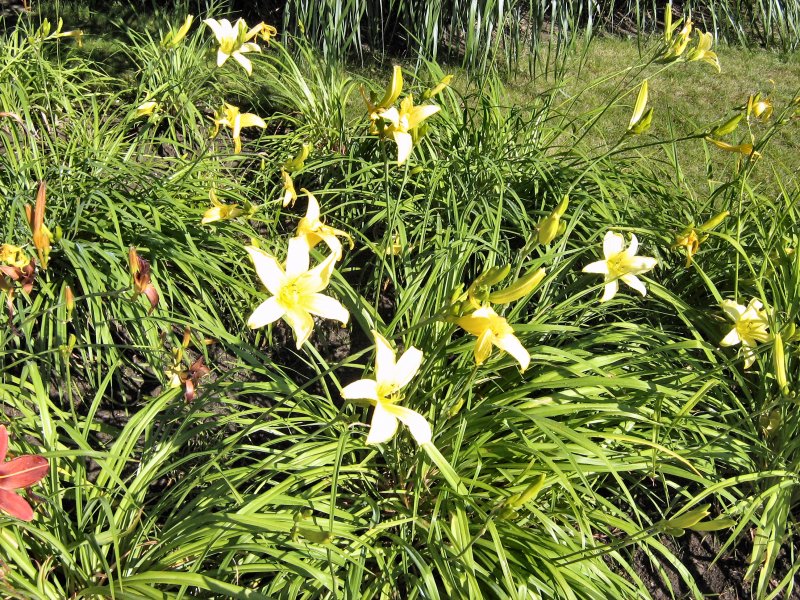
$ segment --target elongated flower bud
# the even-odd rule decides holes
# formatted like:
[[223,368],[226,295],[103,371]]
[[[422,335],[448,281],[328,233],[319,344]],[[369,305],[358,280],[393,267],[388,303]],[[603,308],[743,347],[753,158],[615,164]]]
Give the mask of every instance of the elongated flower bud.
[[534,290],[539,285],[547,273],[543,267],[537,270],[531,269],[527,274],[517,280],[505,289],[493,292],[489,296],[489,301],[496,304],[504,304],[512,302],[525,296]]
[[774,338],[773,357],[776,381],[782,394],[787,395],[789,391],[786,373],[785,355],[784,346],[781,333],[775,333]]

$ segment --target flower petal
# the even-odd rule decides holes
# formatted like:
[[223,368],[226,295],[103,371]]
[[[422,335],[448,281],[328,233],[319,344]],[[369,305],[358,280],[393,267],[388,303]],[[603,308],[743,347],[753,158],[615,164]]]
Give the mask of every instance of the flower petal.
[[49,465],[47,459],[41,456],[31,455],[23,455],[8,462],[0,465],[0,489],[10,490],[29,487],[42,479],[47,473],[49,469]]
[[625,283],[643,296],[646,296],[647,292],[645,285],[632,273],[628,273],[621,276],[621,280]]
[[245,70],[247,72],[248,76],[252,75],[252,64],[250,60],[246,57],[239,51],[234,51],[232,56]]
[[641,274],[651,270],[656,267],[658,263],[657,259],[652,257],[636,256],[632,256],[626,263],[626,270],[630,273],[637,274]]
[[382,383],[389,383],[393,386],[395,390],[399,390],[408,384],[420,368],[423,357],[422,351],[412,346],[407,349],[397,361],[391,374],[389,381],[383,380],[378,380]]
[[[204,20],[203,19],[203,23],[210,27],[218,42],[224,37],[224,27],[223,23],[214,19],[208,18]],[[224,18],[222,21],[226,21]]]
[[743,305],[739,304],[733,300],[724,300],[720,305],[724,312],[735,322],[739,321],[748,308]]
[[632,257],[636,256],[638,250],[639,244],[638,240],[635,234],[631,234],[631,240],[630,244],[626,250],[627,255],[632,258]]
[[605,302],[611,300],[616,294],[618,290],[618,280],[614,279],[615,280],[610,281],[605,284],[603,297],[602,295],[600,302]]
[[413,142],[411,134],[397,131],[393,132],[393,138],[397,145],[398,149],[398,164],[400,165],[404,164],[410,155],[413,147]]
[[407,426],[412,436],[419,445],[427,443],[432,440],[432,430],[430,425],[426,419],[420,414],[408,408],[395,405],[387,405],[386,410],[392,414]]
[[525,371],[529,365],[530,361],[530,354],[524,347],[516,336],[512,334],[506,334],[506,335],[495,338],[494,344],[516,359],[520,364],[521,371]]
[[276,295],[280,292],[285,276],[284,272],[275,258],[260,249],[248,245],[245,249],[250,256],[255,268],[257,274],[259,278],[272,295]]
[[263,327],[279,319],[284,316],[286,309],[280,304],[276,295],[267,299],[256,308],[249,318],[247,323],[250,328],[254,329]]
[[8,433],[4,425],[0,425],[0,463],[4,462],[6,456],[8,444]]
[[284,320],[289,324],[293,331],[296,339],[296,346],[298,350],[307,342],[313,332],[314,322],[312,317],[307,311],[299,310],[288,310],[283,316]]
[[388,412],[382,403],[378,402],[375,407],[371,423],[370,431],[366,441],[367,444],[375,444],[387,442],[394,436],[398,426],[397,418],[392,414]]
[[624,247],[624,238],[622,235],[612,231],[608,231],[604,236],[603,247],[604,257],[607,259],[623,251]]
[[287,278],[293,278],[303,273],[309,272],[309,249],[306,241],[301,238],[294,237],[289,240],[285,269]]
[[338,301],[328,296],[318,293],[314,293],[302,297],[301,303],[302,307],[310,313],[324,318],[338,321],[344,324],[348,322],[350,315],[346,308]]
[[244,113],[240,115],[240,127],[256,127],[265,128],[266,124],[264,120],[260,117],[252,113]]
[[482,364],[490,356],[492,349],[492,343],[494,339],[494,335],[490,328],[488,328],[478,334],[473,353],[477,365]]
[[217,53],[217,66],[220,67],[224,64],[229,57],[230,55],[225,52],[220,48]]
[[34,514],[33,509],[22,497],[8,490],[0,489],[0,509],[14,517],[24,521],[32,521]]
[[381,383],[394,381],[395,361],[395,352],[386,339],[379,333],[375,330],[372,331],[375,341],[376,348],[375,367],[376,380]]
[[725,336],[720,342],[720,346],[725,347],[733,346],[738,344],[742,341],[739,335],[737,327],[733,327]]
[[601,260],[589,264],[585,266],[582,270],[582,272],[587,273],[601,274],[606,275],[609,273],[608,264],[606,260]]
[[374,402],[378,402],[377,388],[377,384],[375,380],[366,379],[362,379],[349,384],[342,389],[341,394],[343,398],[349,400],[366,399]]
[[423,121],[439,111],[441,107],[434,105],[422,105],[420,106],[415,106],[410,112],[408,116],[408,128],[413,129],[419,126]]

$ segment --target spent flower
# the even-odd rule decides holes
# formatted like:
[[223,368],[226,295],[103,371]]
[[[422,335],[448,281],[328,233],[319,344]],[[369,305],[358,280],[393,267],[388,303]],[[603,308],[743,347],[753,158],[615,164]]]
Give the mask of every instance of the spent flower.
[[36,455],[24,455],[5,462],[8,446],[9,435],[4,425],[0,425],[0,509],[14,517],[24,521],[32,521],[34,514],[33,509],[24,498],[14,492],[15,490],[28,488],[43,479],[50,468],[46,458]]
[[314,247],[321,242],[325,242],[337,260],[340,260],[342,256],[342,245],[337,236],[347,237],[351,250],[354,246],[352,238],[349,234],[341,230],[336,229],[326,225],[320,220],[320,209],[319,204],[315,196],[305,188],[301,190],[308,195],[308,206],[306,215],[299,221],[297,232],[297,237],[304,239],[310,249]]

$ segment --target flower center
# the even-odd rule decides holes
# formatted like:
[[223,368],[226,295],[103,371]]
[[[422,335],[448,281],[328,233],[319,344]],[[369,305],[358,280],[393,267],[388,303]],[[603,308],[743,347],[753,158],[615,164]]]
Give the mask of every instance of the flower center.
[[301,294],[301,290],[296,280],[293,280],[282,287],[278,296],[278,300],[281,305],[285,307],[293,307],[298,305]]
[[627,273],[628,272],[627,263],[627,255],[624,251],[614,255],[606,261],[608,266],[609,274],[615,277],[618,277]]

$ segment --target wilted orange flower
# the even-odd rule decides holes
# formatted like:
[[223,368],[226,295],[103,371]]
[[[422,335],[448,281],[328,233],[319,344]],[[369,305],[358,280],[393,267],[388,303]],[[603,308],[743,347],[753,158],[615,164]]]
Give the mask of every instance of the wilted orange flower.
[[159,299],[159,295],[151,280],[151,270],[150,263],[138,255],[135,247],[130,247],[129,252],[129,269],[132,277],[134,286],[134,298],[140,294],[144,294],[150,302],[151,307],[148,314],[154,310],[158,303]]
[[8,434],[5,426],[0,425],[0,509],[14,517],[26,521],[32,521],[34,514],[33,510],[26,500],[17,494],[15,490],[27,488],[38,482],[47,474],[49,467],[47,459],[37,455],[23,455],[4,463],[8,446]]

